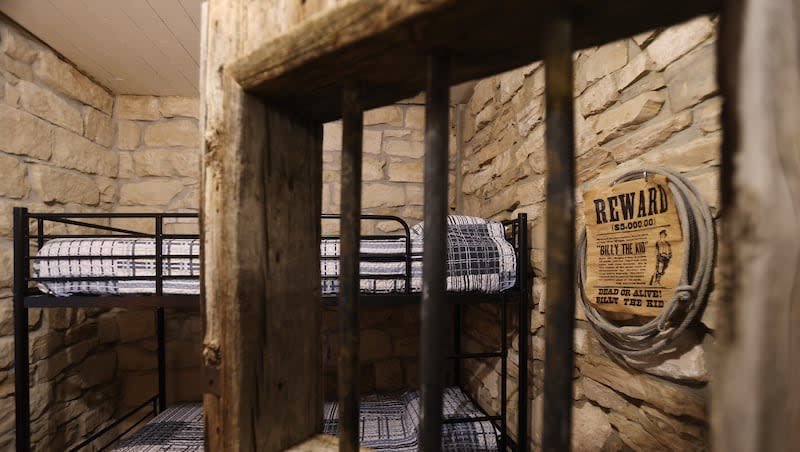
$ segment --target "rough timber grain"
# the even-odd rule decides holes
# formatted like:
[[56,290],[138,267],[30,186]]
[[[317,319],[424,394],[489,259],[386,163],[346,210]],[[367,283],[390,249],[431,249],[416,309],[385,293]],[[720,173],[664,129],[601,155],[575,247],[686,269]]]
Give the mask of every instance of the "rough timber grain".
[[[371,87],[364,99],[366,109],[410,97],[425,88],[425,57],[430,47],[450,48],[453,58],[450,85],[494,74],[541,59],[542,50],[538,35],[543,23],[545,0],[512,0],[501,2],[488,2],[484,0],[356,0],[338,4],[300,23],[283,34],[264,38],[261,44],[248,44],[253,50],[230,62],[227,69],[246,90],[261,93],[272,101],[284,104],[311,118],[324,122],[339,118],[341,110],[341,88],[348,80],[359,80]],[[683,0],[671,2],[612,0],[601,1],[573,0],[567,5],[574,23],[576,48],[593,46],[717,10],[720,0]]]
[[724,137],[721,186],[723,197],[723,228],[721,236],[722,304],[717,344],[719,352],[713,388],[712,411],[713,444],[715,449],[734,452],[754,450],[773,451],[790,449],[800,442],[800,310],[800,245],[796,238],[800,212],[800,133],[797,127],[800,115],[800,4],[793,0],[754,1],[750,0],[728,0],[720,24],[720,84],[725,100],[722,119]]
[[204,397],[207,443],[211,451],[278,451],[305,440],[319,432],[322,426],[322,372],[319,261],[322,125],[289,115],[242,91],[238,84],[218,68],[237,51],[241,43],[236,31],[246,22],[242,3],[217,1],[209,4],[207,41],[203,77],[204,102],[203,109],[204,146],[202,195],[205,329],[203,360],[211,383]]

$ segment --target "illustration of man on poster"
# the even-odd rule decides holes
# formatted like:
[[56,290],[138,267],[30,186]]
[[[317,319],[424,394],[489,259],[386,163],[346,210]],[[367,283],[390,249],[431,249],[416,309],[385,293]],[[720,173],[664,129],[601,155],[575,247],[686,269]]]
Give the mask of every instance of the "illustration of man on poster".
[[655,271],[650,280],[650,285],[660,285],[661,279],[665,272],[672,257],[672,253],[671,246],[666,239],[667,235],[667,230],[661,230],[659,234],[659,239],[656,243],[656,264]]

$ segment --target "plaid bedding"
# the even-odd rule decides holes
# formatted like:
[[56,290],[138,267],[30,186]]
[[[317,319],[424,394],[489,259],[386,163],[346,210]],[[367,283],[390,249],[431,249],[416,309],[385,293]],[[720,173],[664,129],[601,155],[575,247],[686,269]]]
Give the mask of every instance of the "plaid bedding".
[[121,441],[114,450],[120,452],[133,452],[178,451],[185,452],[204,451],[204,428],[202,404],[182,404],[168,408],[157,416],[128,438]]
[[[418,426],[420,418],[420,393],[416,390],[410,390],[398,396],[371,395],[363,398],[360,403],[360,440],[362,445],[375,450],[402,451],[410,452],[418,450]],[[442,425],[442,450],[447,451],[478,452],[496,451],[498,432],[491,422],[486,421],[468,423],[446,424]],[[470,400],[460,388],[453,387],[443,390],[443,413],[445,418],[464,417],[476,417],[484,415]],[[324,406],[324,432],[335,435],[338,430],[338,402],[329,402]]]
[[[68,259],[34,261],[33,276],[54,278],[99,277],[117,277],[121,278],[101,281],[56,281],[42,282],[38,285],[43,292],[61,296],[76,294],[155,294],[155,281],[124,279],[126,278],[155,276],[155,258],[134,259],[124,256],[153,256],[155,252],[155,239],[110,238],[90,239],[54,239],[44,245],[38,255],[69,257]],[[448,265],[447,290],[455,292],[475,292],[496,293],[514,287],[516,276],[516,257],[513,247],[505,239],[502,223],[473,217],[448,216]],[[393,293],[406,291],[406,242],[404,238],[395,239],[365,240],[361,242],[361,290],[365,293]],[[162,290],[166,294],[199,294],[199,282],[198,278],[170,279],[170,276],[199,276],[199,240],[183,239],[165,239],[162,244],[164,281]],[[321,242],[322,295],[334,295],[338,293],[340,242],[336,239],[326,239]],[[411,229],[411,290],[418,293],[422,287],[422,259],[424,227],[422,222]]]
[[[397,396],[372,395],[362,398],[360,406],[360,441],[363,446],[377,450],[408,452],[418,450],[418,426],[420,415],[420,393],[414,389]],[[203,413],[201,404],[185,404],[169,408],[121,443],[114,450],[120,452],[186,451],[203,451]],[[497,451],[497,430],[488,420],[470,423],[444,424],[442,428],[442,451],[478,452]],[[461,388],[445,388],[443,395],[444,417],[476,417],[484,415],[469,399]],[[338,403],[330,402],[324,405],[324,433],[335,435],[338,429]]]

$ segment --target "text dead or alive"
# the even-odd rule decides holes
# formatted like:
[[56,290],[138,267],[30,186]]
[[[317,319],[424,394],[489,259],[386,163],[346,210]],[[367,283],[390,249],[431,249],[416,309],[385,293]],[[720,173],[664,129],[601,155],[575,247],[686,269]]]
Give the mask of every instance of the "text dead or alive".
[[660,308],[664,306],[664,301],[656,298],[662,298],[662,290],[658,289],[636,288],[638,289],[620,288],[598,288],[598,294],[595,298],[595,303],[600,304],[622,304],[626,306],[642,306]]

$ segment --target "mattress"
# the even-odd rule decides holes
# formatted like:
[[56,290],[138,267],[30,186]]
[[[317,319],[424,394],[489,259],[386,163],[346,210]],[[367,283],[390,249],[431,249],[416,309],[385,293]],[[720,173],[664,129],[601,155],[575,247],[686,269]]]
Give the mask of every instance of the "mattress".
[[158,415],[128,438],[121,441],[113,451],[121,452],[185,451],[184,452],[200,451],[204,450],[204,428],[202,404],[182,404],[171,407]]
[[[155,240],[148,238],[108,238],[65,238],[48,241],[39,251],[38,256],[55,258],[34,261],[32,276],[39,278],[65,278],[61,281],[42,280],[38,286],[42,292],[58,296],[78,294],[115,295],[156,293],[154,280],[135,279],[155,276]],[[450,216],[448,220],[447,290],[455,292],[474,292],[495,293],[514,287],[516,276],[516,257],[514,249],[504,238],[504,227],[499,223],[474,217]],[[410,259],[405,238],[361,241],[360,284],[363,293],[389,293],[404,292],[409,281],[413,292],[422,291],[422,255],[425,226],[421,223],[411,229]],[[165,239],[162,244],[163,266],[163,294],[199,294],[200,244],[198,239]],[[322,293],[327,296],[336,295],[339,290],[339,263],[340,243],[338,239],[326,239],[321,241],[321,263]],[[67,280],[71,278],[103,278],[103,280],[85,281]],[[411,262],[410,280],[407,276],[407,259]]]
[[[418,450],[418,426],[420,415],[420,391],[411,390],[396,396],[373,395],[362,398],[360,408],[360,441],[363,446],[376,450],[408,452]],[[203,417],[201,404],[187,404],[169,408],[119,444],[115,450],[121,452],[188,451],[203,451]],[[497,430],[489,420],[456,424],[444,424],[442,428],[442,451],[480,452],[497,451]],[[445,388],[443,395],[444,417],[476,417],[484,415],[470,400],[460,388]],[[324,404],[324,433],[336,435],[338,427],[338,403],[332,402]]]

